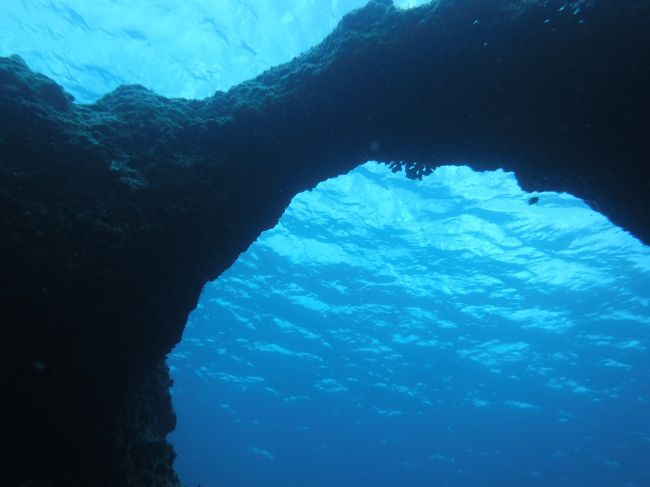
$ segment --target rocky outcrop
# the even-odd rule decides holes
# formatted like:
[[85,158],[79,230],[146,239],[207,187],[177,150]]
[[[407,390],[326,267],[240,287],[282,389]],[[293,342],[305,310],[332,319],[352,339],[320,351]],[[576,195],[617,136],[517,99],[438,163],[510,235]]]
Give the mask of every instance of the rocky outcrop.
[[19,57],[0,58],[0,302],[2,310],[0,429],[3,433],[1,484],[8,485],[178,486],[172,467],[173,453],[163,438],[174,427],[164,358],[178,340],[205,281],[217,277],[264,230],[274,225],[293,195],[370,159],[392,163],[395,170],[405,167],[413,177],[440,163],[467,163],[478,169],[504,168],[515,172],[524,189],[566,191],[580,197],[648,244],[650,240],[650,117],[650,4],[645,0],[445,0],[408,11],[398,11],[387,1],[376,0],[345,18],[323,43],[298,58],[228,91],[201,101],[164,99],[140,86],[124,86],[91,105],[76,105],[57,83],[31,71]]

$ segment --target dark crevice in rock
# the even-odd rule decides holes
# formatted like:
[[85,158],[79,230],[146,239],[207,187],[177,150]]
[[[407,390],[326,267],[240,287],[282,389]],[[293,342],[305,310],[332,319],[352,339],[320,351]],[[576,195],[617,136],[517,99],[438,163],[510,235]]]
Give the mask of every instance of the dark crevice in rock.
[[205,282],[221,274],[262,231],[273,226],[294,195],[369,159],[407,163],[413,177],[440,163],[467,163],[480,170],[502,167],[515,172],[524,189],[566,191],[583,199],[646,243],[650,242],[650,217],[646,198],[650,188],[650,4],[646,0],[575,2],[552,0],[447,0],[402,12],[386,1],[376,1],[346,17],[322,45],[231,90],[201,101],[165,99],[139,86],[124,86],[91,105],[76,105],[55,82],[30,70],[18,57],[0,58],[0,300],[4,335],[0,343],[3,400],[0,406],[3,469],[0,478],[2,485],[170,486],[179,484],[171,468],[173,453],[163,438],[175,426],[168,395],[169,377],[163,359],[177,341]]

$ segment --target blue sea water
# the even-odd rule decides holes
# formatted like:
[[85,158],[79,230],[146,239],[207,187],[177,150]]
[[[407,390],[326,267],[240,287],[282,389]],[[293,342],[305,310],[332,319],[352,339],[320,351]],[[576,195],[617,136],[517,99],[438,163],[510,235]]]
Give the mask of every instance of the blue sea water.
[[[179,344],[168,359],[175,382],[172,392],[179,425],[170,438],[178,454],[176,468],[187,486],[504,486],[509,485],[650,486],[650,250],[569,194],[540,193],[534,206],[510,173],[476,173],[465,167],[443,167],[421,181],[412,181],[370,161],[347,175],[321,183],[315,190],[296,196],[277,226],[262,235],[219,280],[208,284]],[[122,83],[141,83],[164,95],[197,98],[234,85],[319,43],[345,12],[364,4],[365,0],[132,0],[8,0],[0,3],[0,55],[21,54],[33,68],[61,82],[80,102],[90,102]],[[424,2],[400,1],[402,7]]]
[[650,336],[650,250],[575,198],[565,194],[541,193],[533,206],[512,175],[504,172],[476,173],[466,167],[442,167],[421,181],[411,181],[382,165],[368,164],[295,197],[276,227],[264,233],[221,278],[206,286],[199,306],[190,318],[182,342],[168,358],[175,382],[173,396],[180,423],[171,438],[178,451],[177,469],[189,486],[351,486],[648,485],[650,481],[650,394],[648,345]]
[[[272,66],[285,62],[318,43],[331,32],[343,15],[366,4],[366,0],[1,0],[0,5],[0,55],[20,54],[32,69],[50,76],[65,87],[80,102],[91,102],[122,84],[141,84],[161,95],[190,98],[204,98],[253,77]],[[405,8],[424,4],[427,0],[396,0],[394,5]]]

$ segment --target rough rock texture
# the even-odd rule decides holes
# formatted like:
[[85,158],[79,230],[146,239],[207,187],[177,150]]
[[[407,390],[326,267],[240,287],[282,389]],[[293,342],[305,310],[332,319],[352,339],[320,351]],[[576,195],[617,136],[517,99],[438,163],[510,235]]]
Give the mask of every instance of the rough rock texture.
[[409,11],[396,11],[388,0],[376,1],[346,17],[326,41],[302,56],[229,91],[202,101],[166,100],[139,86],[123,86],[91,106],[75,105],[58,84],[32,71],[17,57],[0,58],[0,305],[2,310],[0,430],[2,434],[0,485],[178,486],[172,467],[173,452],[163,439],[175,424],[168,393],[169,377],[163,359],[177,341],[204,283],[226,269],[260,232],[274,225],[293,195],[369,159],[427,163],[409,169],[411,175],[440,163],[468,162],[477,169],[504,168],[515,171],[525,189],[571,191],[646,242],[650,242],[650,89],[650,3],[646,0],[446,0]]

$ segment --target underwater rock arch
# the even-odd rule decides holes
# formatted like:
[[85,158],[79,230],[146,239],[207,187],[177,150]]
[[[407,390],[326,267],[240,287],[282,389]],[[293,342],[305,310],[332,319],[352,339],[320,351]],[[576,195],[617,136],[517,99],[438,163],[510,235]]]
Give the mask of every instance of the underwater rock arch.
[[204,283],[226,269],[262,231],[274,225],[293,195],[368,160],[420,162],[423,168],[458,161],[482,170],[500,167],[515,172],[523,189],[565,191],[580,197],[647,244],[650,240],[650,219],[647,195],[650,190],[650,64],[650,5],[644,0],[608,1],[444,0],[407,11],[396,10],[388,0],[376,0],[344,18],[328,39],[305,54],[228,91],[200,101],[165,99],[139,86],[123,86],[91,105],[76,105],[57,83],[31,71],[19,57],[0,58],[0,248],[4,257],[0,279],[0,301],[3,310],[2,389],[7,399],[0,407],[5,467],[0,479],[22,485],[31,480],[58,485],[115,485],[177,485],[171,448],[163,438],[174,427],[164,357],[177,341]]

